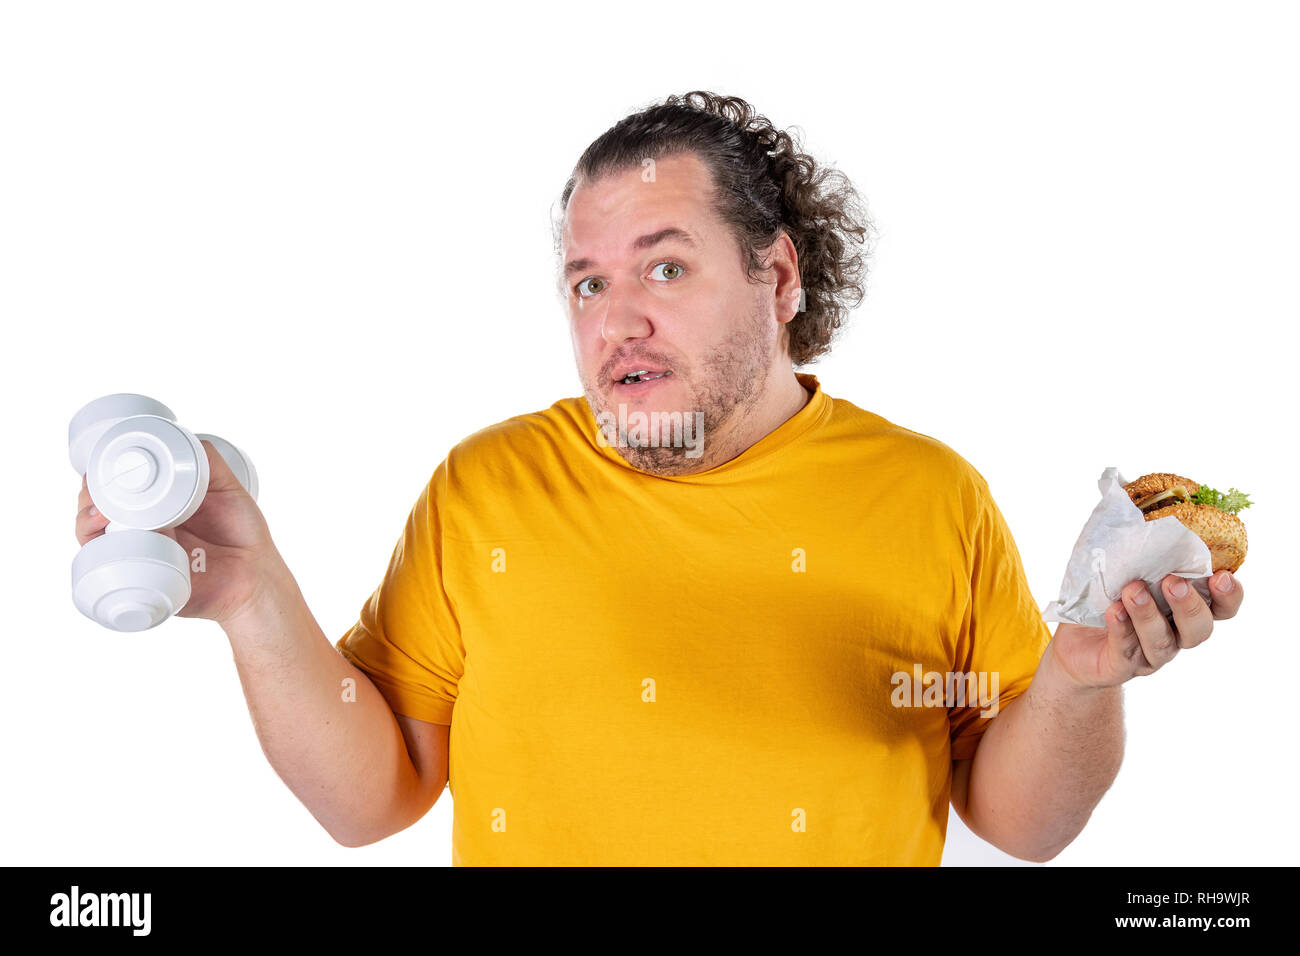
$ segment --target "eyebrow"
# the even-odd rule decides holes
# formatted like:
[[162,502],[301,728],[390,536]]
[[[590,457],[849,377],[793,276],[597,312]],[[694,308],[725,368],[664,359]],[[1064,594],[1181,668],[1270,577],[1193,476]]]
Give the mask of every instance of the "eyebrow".
[[[676,240],[693,247],[698,246],[690,234],[684,230],[674,226],[670,226],[652,233],[642,235],[632,242],[630,249],[636,251],[647,249],[669,240]],[[566,279],[576,273],[593,267],[595,263],[590,258],[582,258],[568,262],[564,268],[564,275]]]

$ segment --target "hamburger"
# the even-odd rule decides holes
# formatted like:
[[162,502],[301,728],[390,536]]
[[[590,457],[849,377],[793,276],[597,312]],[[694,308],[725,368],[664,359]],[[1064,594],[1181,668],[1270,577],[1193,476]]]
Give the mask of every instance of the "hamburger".
[[1247,551],[1246,529],[1236,513],[1251,505],[1248,496],[1233,488],[1225,494],[1178,475],[1166,473],[1147,474],[1125,485],[1124,489],[1147,521],[1168,517],[1175,517],[1204,541],[1211,553],[1214,572],[1225,569],[1235,573],[1243,562]]

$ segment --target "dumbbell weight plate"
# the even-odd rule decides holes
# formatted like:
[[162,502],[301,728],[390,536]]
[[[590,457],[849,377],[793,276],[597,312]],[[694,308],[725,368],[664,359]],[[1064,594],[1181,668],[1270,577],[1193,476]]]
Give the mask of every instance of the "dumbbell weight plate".
[[90,452],[98,438],[110,427],[125,418],[143,414],[154,415],[174,422],[177,418],[167,406],[149,397],[134,393],[115,393],[94,400],[86,404],[73,415],[69,427],[69,453],[71,462],[78,475],[86,475]]
[[188,560],[185,550],[169,537],[158,532],[124,529],[103,534],[87,542],[74,558],[71,577],[74,603],[81,613],[105,627],[121,632],[148,630],[184,608],[191,595]]
[[251,459],[236,446],[218,436],[207,433],[196,433],[197,439],[210,441],[241,484],[255,501],[258,496],[258,482],[257,475]]
[[200,506],[209,483],[209,464],[206,451],[193,433],[173,421],[155,415],[138,415],[121,420],[103,432],[91,450],[86,476],[89,493],[99,510],[112,522],[118,522],[130,528],[149,531],[176,525],[188,519]]

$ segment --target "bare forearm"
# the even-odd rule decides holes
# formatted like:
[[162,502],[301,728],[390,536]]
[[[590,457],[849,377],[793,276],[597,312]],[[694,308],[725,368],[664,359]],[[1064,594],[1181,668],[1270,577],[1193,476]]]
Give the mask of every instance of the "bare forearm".
[[1117,774],[1123,757],[1122,690],[1118,687],[1083,689],[1072,683],[1056,665],[1050,644],[1027,691],[1004,709],[984,733],[971,766],[965,814],[975,832],[1004,851],[1021,858],[1042,861],[1053,857],[1077,836]]
[[[265,589],[259,600],[222,625],[230,642],[254,727],[267,758],[281,778],[336,841],[352,847],[375,841],[410,825],[428,809],[418,776],[407,751],[404,738],[390,707],[365,674],[339,654],[314,619],[290,571],[277,554],[268,564]],[[345,677],[354,679],[355,693],[345,696]]]

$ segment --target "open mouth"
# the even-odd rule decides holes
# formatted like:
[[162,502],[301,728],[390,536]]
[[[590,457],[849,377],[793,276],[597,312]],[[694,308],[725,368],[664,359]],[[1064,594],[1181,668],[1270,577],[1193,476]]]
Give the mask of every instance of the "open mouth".
[[622,378],[617,380],[615,384],[630,385],[657,380],[672,375],[671,369],[660,372],[652,372],[648,370],[639,370],[634,372],[629,373]]

